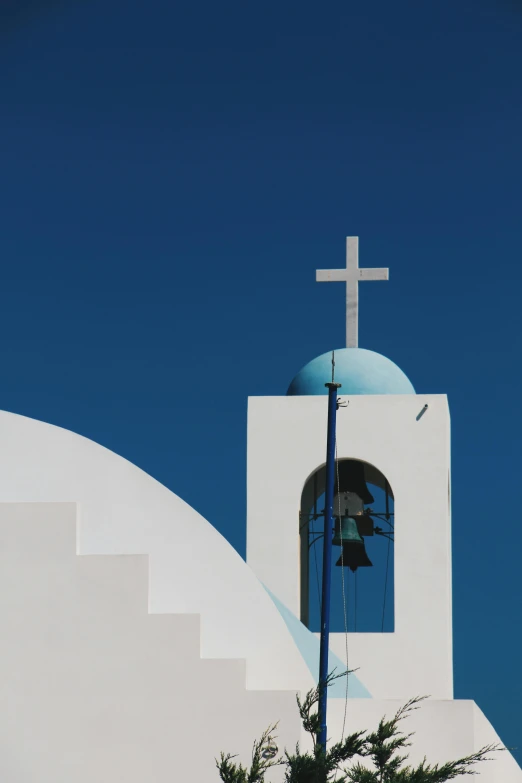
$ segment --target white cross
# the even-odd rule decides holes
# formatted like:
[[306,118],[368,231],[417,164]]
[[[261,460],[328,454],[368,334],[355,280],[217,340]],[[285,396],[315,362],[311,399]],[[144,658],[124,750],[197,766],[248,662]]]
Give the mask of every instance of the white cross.
[[346,269],[316,270],[316,282],[346,282],[346,347],[358,347],[358,285],[360,281],[389,280],[389,272],[388,268],[359,268],[358,257],[358,237],[346,237]]

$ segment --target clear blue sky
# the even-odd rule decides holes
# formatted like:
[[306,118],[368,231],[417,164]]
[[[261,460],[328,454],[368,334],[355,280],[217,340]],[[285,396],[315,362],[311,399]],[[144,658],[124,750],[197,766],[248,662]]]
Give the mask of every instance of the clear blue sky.
[[340,286],[316,286],[314,269],[344,264],[344,236],[360,234],[362,265],[391,267],[391,282],[362,286],[360,343],[395,360],[420,392],[449,393],[453,430],[454,612],[456,697],[476,699],[508,744],[522,747],[521,620],[522,614],[520,493],[522,422],[520,401],[522,333],[520,308],[522,241],[522,2],[499,0],[277,2],[129,0],[2,1],[0,15],[1,269],[2,407],[83,433],[135,462],[196,507],[244,554],[246,395],[282,394],[298,368],[316,355],[343,344],[343,292]]

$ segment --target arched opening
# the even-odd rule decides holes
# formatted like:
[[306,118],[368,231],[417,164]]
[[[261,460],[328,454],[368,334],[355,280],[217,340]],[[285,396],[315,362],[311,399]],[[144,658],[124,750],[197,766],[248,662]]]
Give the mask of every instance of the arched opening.
[[[386,477],[373,465],[354,459],[336,460],[336,472],[334,498],[334,521],[332,557],[331,614],[330,628],[332,632],[345,632],[345,622],[349,632],[394,632],[394,495]],[[324,465],[314,472],[306,482],[301,496],[300,519],[300,571],[301,621],[314,632],[319,632],[321,599],[326,469]]]

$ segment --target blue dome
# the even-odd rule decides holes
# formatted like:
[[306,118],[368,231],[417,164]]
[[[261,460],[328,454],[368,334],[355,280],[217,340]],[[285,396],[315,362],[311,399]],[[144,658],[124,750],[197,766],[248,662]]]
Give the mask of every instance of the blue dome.
[[[343,385],[339,391],[340,395],[363,395],[416,394],[412,384],[399,367],[386,357],[369,350],[358,348],[346,348],[335,351],[335,381]],[[318,395],[327,394],[325,383],[331,380],[331,363],[332,353],[328,352],[316,358],[303,367],[293,380],[287,392],[288,395]]]

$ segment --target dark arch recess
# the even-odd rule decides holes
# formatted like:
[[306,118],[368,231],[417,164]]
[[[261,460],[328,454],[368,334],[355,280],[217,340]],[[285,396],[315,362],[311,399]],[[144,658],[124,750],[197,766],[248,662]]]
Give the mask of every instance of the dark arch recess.
[[[300,547],[300,613],[301,621],[309,628],[310,622],[310,551],[311,521],[315,520],[316,528],[324,524],[323,506],[319,509],[318,505],[325,506],[323,502],[318,504],[318,500],[324,495],[326,474],[326,468],[324,464],[316,469],[307,479],[302,489],[299,519]],[[364,480],[368,485],[379,488],[383,493],[387,493],[392,505],[394,500],[393,490],[384,474],[375,465],[353,458],[338,459],[338,470],[341,484],[340,488],[343,492],[343,463],[348,470],[348,464],[352,465],[357,464],[362,470]]]

